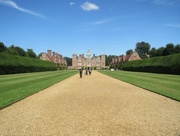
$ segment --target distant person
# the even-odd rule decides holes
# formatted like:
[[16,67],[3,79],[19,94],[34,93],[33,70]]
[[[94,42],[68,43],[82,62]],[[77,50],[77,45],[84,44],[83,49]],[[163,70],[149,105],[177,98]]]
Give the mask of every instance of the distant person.
[[82,78],[82,73],[83,73],[82,69],[79,70],[80,78]]
[[86,67],[86,75],[88,75],[88,69]]
[[89,71],[89,75],[91,75],[92,71],[90,67]]

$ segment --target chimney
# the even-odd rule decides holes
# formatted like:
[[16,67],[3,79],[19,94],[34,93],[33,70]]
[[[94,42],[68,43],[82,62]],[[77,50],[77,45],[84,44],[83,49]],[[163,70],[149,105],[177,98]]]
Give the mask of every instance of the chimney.
[[53,56],[54,58],[56,53],[54,52],[53,52]]
[[53,52],[51,50],[47,50],[48,57],[49,56],[51,56],[51,52]]
[[56,54],[56,58],[58,58],[59,54],[58,53],[54,53]]

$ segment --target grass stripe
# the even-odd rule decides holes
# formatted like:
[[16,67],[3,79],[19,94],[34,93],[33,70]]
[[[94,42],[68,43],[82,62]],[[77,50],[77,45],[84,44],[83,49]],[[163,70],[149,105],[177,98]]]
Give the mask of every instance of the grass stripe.
[[129,83],[140,87],[151,91],[165,96],[176,100],[179,101],[180,101],[180,76],[178,75],[160,74],[148,73],[142,72],[138,72],[120,71],[99,71],[102,73],[107,75],[118,79]]
[[51,72],[42,72],[30,73],[22,74],[4,75],[0,76],[0,81],[1,79],[0,86],[0,109],[20,100],[25,98],[44,89],[69,77],[77,73],[77,71],[55,71]]
[[0,78],[0,82],[4,82],[16,80],[25,79],[29,77],[29,78],[32,77],[38,77],[39,76],[52,74],[55,72],[36,72],[36,74],[32,73],[17,74],[15,75],[17,76],[12,76],[12,74],[8,75],[1,75]]
[[[48,77],[52,77],[57,75],[56,71],[55,73],[50,73],[40,74],[42,75],[38,74],[36,75],[34,74],[30,76],[28,75],[20,77],[14,77],[12,80],[12,78],[8,80],[7,78],[3,81],[1,81],[2,84],[6,86],[7,85],[12,85],[10,86],[20,84],[25,83],[23,84],[30,83],[32,80],[32,82],[37,80],[42,79],[42,80],[46,78],[48,75]],[[64,71],[62,74],[66,74]],[[58,73],[59,76],[61,73]]]

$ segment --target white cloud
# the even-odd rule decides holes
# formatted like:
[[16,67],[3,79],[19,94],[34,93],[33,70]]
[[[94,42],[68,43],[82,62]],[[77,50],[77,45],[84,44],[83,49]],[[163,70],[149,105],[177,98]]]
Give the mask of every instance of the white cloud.
[[19,6],[14,2],[11,0],[0,0],[0,4],[1,4],[14,8],[18,10],[32,15],[37,16],[44,18],[46,17],[44,16],[39,14],[33,11],[23,8]]
[[69,3],[71,6],[75,4],[74,2],[71,2]]
[[101,9],[96,5],[87,1],[86,3],[85,1],[85,3],[81,5],[81,8],[86,11],[97,10]]

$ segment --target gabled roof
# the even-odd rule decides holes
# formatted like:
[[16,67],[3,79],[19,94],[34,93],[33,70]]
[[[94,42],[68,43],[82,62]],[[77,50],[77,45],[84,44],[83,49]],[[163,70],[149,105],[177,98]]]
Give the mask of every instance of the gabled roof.
[[125,56],[125,61],[129,61],[129,60],[133,53],[131,53]]

